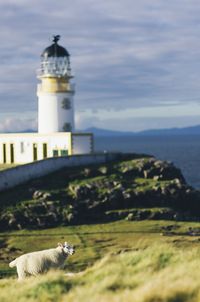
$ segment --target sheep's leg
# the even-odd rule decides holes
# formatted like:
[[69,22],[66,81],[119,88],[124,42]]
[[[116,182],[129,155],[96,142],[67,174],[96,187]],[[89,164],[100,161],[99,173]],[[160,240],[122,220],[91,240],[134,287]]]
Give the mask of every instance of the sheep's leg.
[[21,281],[25,279],[26,278],[26,274],[24,270],[22,270],[24,269],[19,266],[17,266],[18,281]]

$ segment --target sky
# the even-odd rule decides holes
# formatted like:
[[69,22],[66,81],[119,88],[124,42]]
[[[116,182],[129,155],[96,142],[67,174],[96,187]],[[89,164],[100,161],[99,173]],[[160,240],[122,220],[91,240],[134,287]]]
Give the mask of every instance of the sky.
[[94,127],[125,131],[140,131],[145,129],[160,128],[182,127],[200,124],[200,0],[102,0],[58,0],[0,0],[0,9],[1,13],[0,26],[0,131],[20,131],[26,129],[37,129],[37,103],[36,88],[38,81],[36,77],[36,71],[40,65],[40,56],[44,48],[51,44],[52,36],[57,34],[61,35],[60,45],[65,46],[71,55],[71,65],[76,86],[75,103],[75,117],[77,129],[85,129],[89,127]]

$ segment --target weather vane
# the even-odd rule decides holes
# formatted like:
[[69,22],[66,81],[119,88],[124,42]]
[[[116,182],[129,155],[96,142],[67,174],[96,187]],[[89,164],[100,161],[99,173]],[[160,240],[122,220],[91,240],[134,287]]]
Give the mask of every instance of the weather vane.
[[60,35],[54,35],[53,38],[53,42],[56,43],[60,40]]

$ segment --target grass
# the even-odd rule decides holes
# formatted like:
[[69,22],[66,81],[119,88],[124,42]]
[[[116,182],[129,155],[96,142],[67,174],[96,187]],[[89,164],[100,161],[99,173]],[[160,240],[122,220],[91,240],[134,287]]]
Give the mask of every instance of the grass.
[[[25,230],[14,232],[1,233],[0,236],[0,244],[4,245],[4,247],[0,249],[0,271],[7,271],[9,274],[8,266],[8,262],[14,257],[26,252],[48,248],[52,246],[56,246],[58,242],[68,241],[77,246],[77,252],[74,256],[70,258],[69,265],[70,269],[77,270],[83,269],[89,266],[108,252],[113,251],[118,251],[119,249],[132,247],[132,240],[140,240],[142,235],[143,239],[148,237],[148,241],[151,241],[151,237],[159,237],[160,226],[167,224],[164,222],[160,222],[159,225],[154,222],[143,222],[143,224],[137,223],[131,223],[124,221],[118,223],[115,223],[91,225],[86,225],[62,227],[43,230],[35,230],[29,231]],[[15,251],[8,254],[8,251],[13,251],[13,249],[17,249]]]
[[142,157],[142,158],[122,161],[119,161],[121,162],[114,165],[115,169],[116,169],[120,172],[123,172],[128,171],[133,169],[138,170],[138,166],[139,168],[142,164],[142,166],[147,163],[149,162],[149,157]]
[[[65,168],[55,172],[49,174],[45,176],[28,182],[18,186],[5,192],[1,192],[0,197],[0,210],[8,208],[24,202],[32,200],[33,191],[38,190],[55,194],[55,192],[58,196],[63,195],[67,196],[68,193],[73,196],[73,187],[77,185],[83,185],[87,184],[100,183],[106,180],[111,181],[115,181],[120,177],[121,182],[121,172],[127,169],[135,168],[136,169],[141,160],[143,163],[148,161],[148,159],[141,155],[141,158],[109,163],[106,166],[101,164],[82,167],[72,167],[68,169]],[[15,165],[0,165],[0,170],[9,168]],[[99,187],[99,191],[103,193],[107,190]],[[70,184],[72,188],[72,192],[69,189]],[[127,183],[129,185],[128,179],[126,179]],[[132,185],[133,180],[131,180]]]
[[[37,231],[29,231],[25,230],[0,234],[0,273],[10,273],[15,276],[0,280],[0,301],[5,302],[9,301],[11,294],[13,302],[18,301],[90,301],[94,302],[108,301],[113,302],[117,301],[152,302],[198,302],[200,298],[200,272],[198,268],[200,264],[200,242],[198,237],[185,236],[186,229],[200,227],[199,223],[190,223],[158,221],[143,221],[135,222],[122,221],[106,224],[86,225],[55,228]],[[9,261],[19,255],[26,252],[48,248],[54,246],[59,242],[68,241],[76,245],[77,252],[66,261],[65,272],[77,272],[82,271],[83,275],[68,277],[64,276],[63,272],[51,272],[47,275],[28,279],[22,284],[17,283],[15,270],[8,269]],[[177,231],[177,235],[171,236],[161,236],[162,228],[173,224]]]
[[[6,302],[11,300],[15,302],[77,301],[86,302],[119,302],[128,301],[141,302],[200,302],[200,241],[198,236],[188,236],[188,228],[200,230],[200,224],[196,222],[150,221],[127,221],[126,220],[104,224],[97,224],[70,226],[63,226],[41,230],[25,230],[0,233],[0,296],[0,302]],[[1,209],[15,206],[17,210],[31,202],[33,190],[37,189],[42,191],[67,195],[71,184],[73,194],[73,186],[98,183],[98,190],[104,192],[104,188],[99,185],[105,180],[115,181],[120,176],[120,172],[124,173],[133,168],[137,170],[140,160],[132,160],[131,164],[125,161],[108,166],[108,171],[103,167],[96,166],[89,176],[84,174],[88,172],[79,168],[70,169],[71,173],[64,169],[11,190],[1,193]],[[67,260],[64,272],[83,272],[72,277],[65,276],[63,271],[51,272],[46,275],[28,279],[21,283],[16,282],[16,271],[8,267],[9,262],[20,255],[29,252],[53,247],[64,240],[76,245],[76,253]],[[135,177],[130,178],[127,172],[127,185],[136,186],[138,190],[147,192],[156,186],[162,187],[171,184],[171,181],[160,181]],[[168,226],[173,226],[173,235],[162,230],[168,230]],[[160,209],[153,207],[152,212]],[[101,174],[96,173],[100,169]],[[143,162],[149,160],[144,158]]]
[[[174,245],[178,245],[182,248],[189,246],[200,245],[198,238],[185,236],[185,234],[189,227],[199,227],[199,223],[193,223],[162,221],[139,221],[137,222],[121,221],[111,223],[61,227],[42,230],[24,230],[13,232],[0,233],[0,273],[3,271],[8,273],[12,272],[8,267],[8,263],[15,257],[27,252],[43,249],[56,246],[58,242],[70,241],[77,247],[77,253],[69,259],[68,266],[70,270],[78,271],[92,265],[96,260],[101,258],[108,253],[113,252],[117,252],[123,249],[142,248],[150,245],[154,242],[164,243],[173,241]],[[161,236],[162,228],[172,224],[174,225],[177,232],[177,236],[167,237]]]
[[106,301],[115,302],[119,301],[136,302],[198,302],[200,297],[200,273],[198,268],[200,264],[200,248],[196,246],[191,249],[181,249],[173,245],[172,242],[154,242],[148,246],[140,246],[136,243],[132,249],[119,252],[110,252],[105,255],[98,261],[89,267],[81,273],[69,278],[60,272],[51,272],[47,275],[28,279],[21,284],[12,279],[5,279],[0,281],[0,301],[5,302],[9,301],[12,295],[12,302],[19,301],[39,301],[43,302],[50,301],[63,301],[100,302]]
[[156,187],[161,189],[166,187],[170,185],[170,184],[174,184],[176,182],[173,180],[164,180],[160,181],[153,179],[136,178],[134,181],[134,182],[136,185],[135,191],[139,192],[143,192],[150,191],[154,188]]

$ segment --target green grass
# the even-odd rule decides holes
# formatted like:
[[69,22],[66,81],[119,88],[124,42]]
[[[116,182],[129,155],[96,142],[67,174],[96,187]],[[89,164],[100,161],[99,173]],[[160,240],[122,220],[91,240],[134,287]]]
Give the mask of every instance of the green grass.
[[173,184],[176,182],[173,180],[165,180],[160,181],[153,179],[136,178],[135,180],[134,178],[134,182],[137,186],[134,191],[141,192],[151,191],[153,188],[158,187],[161,189],[166,187],[167,186],[171,184]]
[[[9,190],[4,192],[1,192],[0,197],[1,201],[0,206],[0,211],[10,206],[15,206],[19,203],[23,203],[32,199],[32,195],[34,190],[38,190],[51,193],[56,194],[60,197],[61,195],[67,196],[68,193],[73,196],[73,192],[70,192],[69,188],[70,184],[72,187],[76,185],[84,185],[88,183],[103,182],[104,180],[113,181],[119,178],[122,171],[126,170],[127,168],[132,169],[132,167],[138,169],[137,166],[141,161],[147,163],[148,159],[141,155],[141,158],[109,163],[106,166],[101,164],[82,167],[72,167],[68,169],[65,168],[55,172],[49,174],[43,177],[33,180]],[[0,170],[16,166],[14,165],[0,165]],[[99,190],[102,194],[107,189],[101,188]],[[105,174],[105,168],[107,171]],[[87,172],[88,169],[89,175]]]
[[[100,224],[73,226],[53,228],[42,230],[34,230],[30,231],[24,230],[13,232],[0,233],[0,271],[6,271],[9,273],[8,263],[15,257],[27,252],[49,248],[57,245],[58,242],[68,241],[74,244],[77,248],[77,253],[72,257],[70,257],[68,264],[70,270],[77,271],[84,269],[94,263],[96,260],[101,258],[109,252],[115,252],[124,249],[142,248],[152,244],[154,242],[169,242],[173,241],[174,245],[178,245],[184,248],[191,245],[191,241],[193,245],[200,245],[199,241],[194,237],[184,236],[189,227],[199,227],[200,223],[193,223],[162,221],[140,221],[136,222],[122,221],[104,224]],[[168,237],[160,235],[163,233],[162,227],[167,226],[172,224],[176,226],[177,236]],[[183,236],[179,236],[182,232]]]
[[114,166],[117,171],[122,172],[128,171],[133,169],[138,170],[138,167],[142,166],[149,162],[149,158],[152,158],[150,157],[142,157],[138,159],[136,159],[120,161],[121,162],[114,165]]
[[[22,283],[16,282],[16,275],[10,278],[0,280],[0,302],[9,302],[12,295],[12,302],[21,301],[62,301],[100,302],[106,301],[113,302],[117,301],[138,302],[200,302],[200,242],[198,237],[191,237],[183,235],[189,227],[196,228],[200,227],[199,223],[190,223],[158,221],[147,221],[133,222],[121,221],[116,223],[63,227],[38,231],[20,231],[0,234],[0,245],[2,245],[0,257],[3,257],[2,251],[17,249],[12,255],[8,255],[7,263],[1,261],[0,270],[6,270],[9,261],[19,254],[30,251],[52,247],[60,241],[67,240],[76,245],[76,253],[67,260],[66,272],[83,272],[72,277],[65,276],[63,272],[51,272],[47,275],[28,279]],[[176,227],[177,235],[171,236],[162,236],[162,228],[172,224]]]
[[[159,237],[160,227],[166,224],[166,222],[160,222],[158,228],[158,224],[154,222],[143,222],[142,227],[140,222],[136,223],[132,223],[124,221],[116,223],[89,225],[73,226],[54,228],[43,230],[28,231],[26,230],[4,233],[0,234],[0,240],[4,243],[5,247],[0,249],[0,270],[9,272],[8,267],[8,262],[14,257],[26,252],[48,248],[57,245],[58,242],[63,242],[67,240],[77,246],[77,252],[74,256],[70,258],[69,263],[70,269],[77,271],[84,268],[88,267],[98,259],[102,257],[107,253],[111,251],[117,251],[123,248],[132,248],[132,240],[137,241],[145,238],[151,241],[151,238]],[[7,252],[16,248],[16,252]]]
[[[0,233],[0,277],[0,302],[6,302],[12,300],[13,302],[28,301],[32,302],[39,301],[43,302],[50,301],[113,302],[122,301],[147,302],[200,302],[200,274],[199,270],[200,262],[200,241],[198,236],[186,236],[189,228],[196,229],[200,228],[200,223],[194,222],[156,221],[122,221],[109,223],[59,227],[40,230],[24,230]],[[129,169],[136,169],[140,163],[138,159],[129,162],[116,163],[108,166],[108,171],[103,167],[96,166],[89,176],[84,169],[74,168],[69,171],[65,169],[35,180],[9,191],[1,193],[1,208],[13,210],[12,206],[18,209],[32,202],[32,188],[46,192],[57,193],[66,197],[69,192],[69,185],[71,185],[73,194],[73,186],[95,183],[100,183],[105,180],[114,181]],[[16,280],[16,271],[8,267],[9,262],[20,255],[29,252],[53,247],[64,240],[76,245],[76,253],[67,260],[64,270],[66,272],[83,272],[72,277],[64,276],[64,271],[56,272],[51,272],[47,275],[29,279],[19,284]],[[137,186],[137,190],[146,191],[151,190],[155,186],[163,187],[169,185],[172,181],[158,181],[154,179],[148,179],[126,176],[127,186],[132,185],[131,190]],[[172,235],[166,235],[163,229],[170,225],[174,226]],[[104,187],[98,186],[98,190],[104,192]],[[150,210],[158,212],[159,208],[154,208]],[[134,209],[122,209],[122,211],[130,211]],[[97,171],[102,168],[99,175]],[[144,162],[149,160],[144,158]]]

